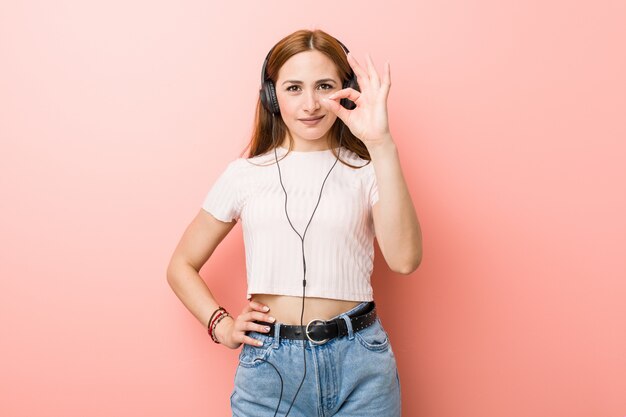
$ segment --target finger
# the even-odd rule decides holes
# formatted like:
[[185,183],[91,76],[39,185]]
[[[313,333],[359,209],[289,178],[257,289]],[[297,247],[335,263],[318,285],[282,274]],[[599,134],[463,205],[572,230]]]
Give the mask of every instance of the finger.
[[345,88],[334,93],[327,97],[332,100],[334,100],[343,98],[347,98],[351,100],[356,102],[360,96],[361,94],[360,92],[352,88]]
[[253,312],[249,312],[244,315],[244,320],[248,322],[255,320],[260,321],[272,323],[276,320],[268,314],[261,313],[263,312],[251,311]]
[[352,54],[353,53],[348,53],[348,61],[357,77],[357,82],[363,91],[363,87],[369,86],[370,81],[367,73],[365,69],[358,63],[356,59]]
[[369,76],[371,84],[375,87],[380,87],[380,79],[370,54],[366,53],[366,58]]
[[333,113],[345,123],[347,124],[347,120],[349,117],[349,110],[344,107],[338,102],[341,99],[339,98],[334,99],[326,98],[320,102],[322,105]]
[[237,332],[241,332],[244,336],[249,332],[267,333],[269,326],[266,324],[262,324],[252,321],[242,321],[239,326],[235,326]]
[[385,66],[385,70],[381,87],[383,90],[386,98],[388,96],[391,84],[390,68],[390,64],[388,60]]
[[246,322],[246,330],[250,331],[254,331],[260,333],[268,333],[270,329],[269,326],[256,323],[252,322]]
[[251,312],[252,310],[265,311],[269,311],[269,306],[267,306],[259,302],[255,301],[250,301],[249,305],[251,308]]
[[262,346],[263,342],[262,341],[251,337],[244,334],[242,342],[249,345],[257,347]]

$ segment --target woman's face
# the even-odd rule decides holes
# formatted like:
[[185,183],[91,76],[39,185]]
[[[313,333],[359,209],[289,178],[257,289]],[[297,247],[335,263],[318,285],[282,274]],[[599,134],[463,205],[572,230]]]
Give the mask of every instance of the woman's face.
[[[294,150],[318,150],[327,149],[327,134],[335,121],[337,116],[328,110],[320,104],[321,100],[342,87],[336,66],[327,56],[316,50],[312,50],[296,54],[286,61],[279,71],[276,87],[276,92],[282,118],[295,141]],[[316,121],[305,121],[312,118],[322,118]],[[288,147],[288,141],[286,137],[283,147]]]

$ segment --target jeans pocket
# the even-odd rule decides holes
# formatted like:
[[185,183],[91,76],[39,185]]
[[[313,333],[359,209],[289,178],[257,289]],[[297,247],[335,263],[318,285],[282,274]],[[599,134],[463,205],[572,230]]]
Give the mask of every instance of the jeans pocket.
[[379,352],[389,350],[390,342],[388,335],[382,326],[379,318],[377,317],[374,323],[364,329],[354,333],[355,337],[363,347],[371,351],[375,351]]
[[248,334],[248,336],[263,342],[263,346],[255,346],[243,343],[239,358],[239,365],[248,368],[258,367],[270,355],[272,348],[272,339],[265,336],[258,337],[253,334]]

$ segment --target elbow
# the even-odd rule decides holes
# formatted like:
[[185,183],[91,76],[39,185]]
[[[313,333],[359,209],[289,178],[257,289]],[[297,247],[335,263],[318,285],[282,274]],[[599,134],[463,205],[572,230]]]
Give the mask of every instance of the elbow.
[[166,272],[166,279],[168,283],[172,287],[176,285],[187,276],[189,276],[189,272],[195,272],[199,274],[200,266],[196,266],[189,262],[185,258],[179,257],[173,257],[170,261],[167,267]]
[[181,263],[173,258],[168,265],[166,271],[166,279],[168,284],[173,287],[177,282],[181,274]]
[[421,263],[422,259],[422,254],[420,250],[417,255],[412,257],[410,260],[399,265],[395,268],[392,268],[393,271],[399,274],[408,275],[416,271]]
[[393,262],[388,263],[393,272],[405,275],[408,275],[416,271],[422,260],[422,243],[421,232],[418,232],[394,253]]
[[417,270],[419,263],[414,263],[416,264],[409,265],[402,268],[395,269],[394,272],[404,275],[409,275]]
[[172,262],[170,262],[167,267],[166,272],[166,280],[169,285],[172,286],[172,285],[175,280],[175,276],[176,276]]

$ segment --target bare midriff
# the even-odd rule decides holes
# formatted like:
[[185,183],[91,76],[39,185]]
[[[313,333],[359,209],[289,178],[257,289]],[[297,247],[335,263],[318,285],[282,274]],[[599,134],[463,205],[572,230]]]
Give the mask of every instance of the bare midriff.
[[361,303],[358,301],[353,301],[323,298],[310,297],[306,297],[304,303],[304,315],[302,315],[302,296],[293,296],[270,294],[252,294],[250,298],[254,301],[259,302],[270,307],[268,314],[275,318],[277,322],[290,325],[300,325],[301,321],[301,315],[303,326],[315,319],[327,320],[347,311]]

